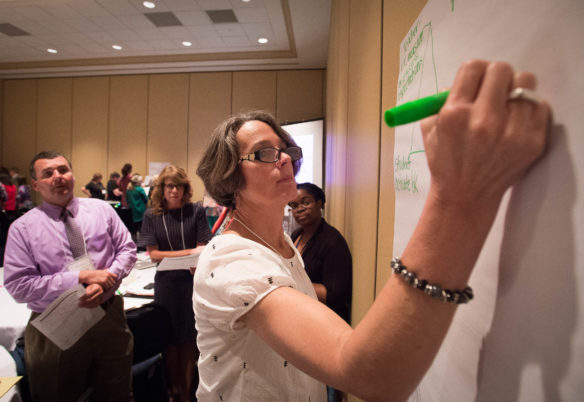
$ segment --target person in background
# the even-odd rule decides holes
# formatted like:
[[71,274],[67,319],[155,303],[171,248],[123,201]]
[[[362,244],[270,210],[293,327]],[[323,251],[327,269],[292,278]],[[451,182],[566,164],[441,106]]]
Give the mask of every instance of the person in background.
[[110,176],[108,181],[106,191],[107,189],[107,198],[105,198],[109,201],[121,201],[121,193],[117,188],[118,184],[117,184],[120,177],[120,173],[114,171],[114,172],[110,173]]
[[31,199],[31,192],[30,187],[27,182],[27,179],[23,176],[17,176],[17,185],[18,187],[16,199],[17,204],[17,208],[20,214],[24,213],[35,207],[34,203]]
[[529,73],[517,73],[506,63],[474,60],[461,65],[445,105],[438,114],[420,122],[431,179],[429,192],[419,221],[401,256],[386,263],[393,273],[354,329],[317,299],[313,286],[305,271],[298,251],[283,230],[282,221],[286,205],[297,197],[295,178],[303,154],[288,134],[267,114],[256,112],[231,117],[216,129],[197,169],[206,189],[216,201],[232,209],[230,228],[211,240],[200,256],[194,280],[193,302],[198,332],[200,384],[197,393],[198,402],[245,400],[254,401],[279,400],[327,401],[325,383],[365,400],[406,400],[429,368],[448,330],[458,305],[472,300],[473,294],[467,282],[496,215],[503,196],[546,151],[550,111],[546,101],[508,100],[511,88],[535,89],[535,76]]
[[3,205],[3,209],[6,213],[10,222],[14,221],[17,217],[17,209],[16,198],[17,188],[10,177],[6,174],[0,174],[0,182],[4,189],[6,194],[6,198]]
[[143,178],[137,173],[132,175],[130,183],[128,187],[126,196],[128,201],[128,204],[132,212],[133,228],[131,232],[136,239],[141,228],[144,213],[148,202],[148,198],[144,190],[141,185]]
[[[2,183],[0,181],[0,211],[4,212],[4,204],[6,201],[8,197],[6,190]],[[0,176],[1,178],[1,173]]]
[[[325,195],[321,188],[311,183],[299,183],[297,187],[297,197],[289,203],[294,218],[301,227],[292,232],[291,238],[301,255],[305,265],[305,269],[314,287],[318,300],[325,304],[350,325],[351,304],[352,296],[352,257],[348,246],[344,238],[339,231],[326,222],[321,213],[325,203]],[[346,396],[343,392],[327,386],[328,402],[341,402]]]
[[116,192],[120,197],[120,206],[117,210],[118,213],[123,222],[130,231],[132,231],[134,226],[133,224],[132,213],[128,205],[127,200],[127,188],[130,182],[132,173],[132,166],[130,163],[126,163],[122,168],[121,172],[121,176],[117,183],[117,187]]
[[13,184],[17,185],[17,180],[19,176],[20,178],[19,169],[16,167],[11,167],[9,171],[9,175]]
[[4,203],[7,198],[7,194],[4,186],[0,183],[0,266],[3,266],[4,254],[5,246],[7,238],[8,231],[10,224],[9,219],[4,210]]
[[[191,203],[192,187],[184,169],[170,165],[165,167],[159,175],[153,188],[150,207],[144,215],[139,245],[147,248],[152,261],[159,262],[166,257],[178,257],[200,252],[213,236],[207,222],[204,208],[198,203]],[[193,381],[195,376],[197,348],[194,315],[192,304],[193,288],[192,272],[184,270],[174,270],[172,271],[158,271],[155,276],[154,298],[156,302],[161,304],[167,308],[171,316],[173,339],[165,355],[170,401],[191,401]]]
[[91,181],[81,188],[81,191],[88,196],[92,198],[95,198],[103,200],[105,199],[106,191],[102,183],[102,177],[101,173],[94,173]]
[[121,172],[121,176],[117,183],[118,189],[120,193],[121,197],[121,206],[124,208],[128,207],[127,200],[126,196],[127,188],[131,180],[132,174],[132,166],[130,163],[126,163],[122,168]]
[[[31,322],[64,292],[80,284],[86,288],[79,300],[80,308],[103,309],[106,315],[92,327],[69,349],[61,350],[29,322],[25,330],[25,363],[32,399],[36,401],[76,401],[91,387],[93,399],[101,401],[128,401],[132,399],[131,370],[133,350],[133,337],[126,323],[122,297],[114,294],[122,280],[131,270],[136,260],[136,246],[112,207],[96,199],[73,197],[75,180],[70,162],[60,153],[49,151],[37,154],[30,163],[32,187],[42,195],[44,202],[15,221],[9,231],[4,263],[4,287],[18,303],[26,303],[32,312]],[[79,265],[76,269],[70,269],[73,262]]]

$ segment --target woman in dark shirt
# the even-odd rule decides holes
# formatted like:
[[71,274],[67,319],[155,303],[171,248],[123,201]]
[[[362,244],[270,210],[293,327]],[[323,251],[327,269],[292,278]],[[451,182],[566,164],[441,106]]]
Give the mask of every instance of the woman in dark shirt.
[[352,260],[350,251],[346,242],[340,232],[330,225],[322,218],[321,211],[325,203],[325,196],[323,191],[317,186],[311,183],[299,183],[297,187],[297,198],[289,203],[295,220],[301,227],[293,232],[291,237],[302,256],[308,275],[313,283],[319,300],[328,306],[350,324],[350,316],[352,289]]
[[[293,232],[291,238],[302,256],[307,274],[312,282],[319,300],[333,310],[350,325],[352,290],[352,257],[346,241],[339,231],[326,222],[321,213],[325,203],[325,194],[319,187],[311,183],[299,183],[297,187],[297,198],[288,204],[291,208],[295,220],[301,227]],[[327,386],[329,402],[343,401],[346,395],[340,391]]]
[[100,172],[93,174],[92,180],[83,187],[82,187],[81,191],[92,198],[102,199],[103,200],[105,199],[106,191],[102,183],[102,176]]
[[[184,169],[170,165],[163,169],[157,180],[152,193],[151,208],[144,213],[139,245],[146,247],[153,262],[159,262],[166,257],[179,257],[201,252],[212,236],[206,217],[205,210],[199,203],[191,203],[192,187]],[[168,308],[171,318],[173,338],[165,356],[169,383],[170,401],[189,401],[191,397],[197,351],[194,315],[192,304],[193,290],[193,270],[173,270],[171,271],[158,271],[155,277],[154,300]]]

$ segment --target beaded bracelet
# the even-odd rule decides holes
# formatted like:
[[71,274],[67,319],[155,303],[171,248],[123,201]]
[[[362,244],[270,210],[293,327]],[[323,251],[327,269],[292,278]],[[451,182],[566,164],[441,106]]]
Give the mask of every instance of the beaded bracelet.
[[444,289],[437,285],[429,284],[426,280],[418,279],[415,273],[408,270],[402,263],[399,257],[395,257],[391,262],[391,267],[394,274],[400,274],[404,280],[415,288],[420,290],[432,297],[440,300],[443,302],[458,304],[464,304],[469,302],[473,297],[473,292],[472,288],[468,286],[463,291],[456,291]]

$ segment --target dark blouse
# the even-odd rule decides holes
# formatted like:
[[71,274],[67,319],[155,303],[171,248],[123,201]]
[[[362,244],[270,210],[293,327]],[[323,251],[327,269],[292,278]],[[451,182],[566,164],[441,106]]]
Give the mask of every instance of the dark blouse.
[[[340,232],[330,225],[322,218],[321,223],[317,230],[305,246],[302,253],[306,271],[312,282],[323,284],[327,290],[326,305],[329,307],[350,324],[352,292],[352,257],[347,244]],[[303,228],[299,228],[292,233],[291,237],[294,242],[303,232]]]
[[[181,208],[170,210],[161,215],[154,215],[150,208],[144,213],[139,245],[145,247],[151,245],[157,246],[160,251],[174,251],[193,248],[197,247],[198,243],[206,243],[212,238],[212,234],[208,225],[204,208],[198,203],[186,204],[182,209],[183,219],[182,227],[185,229],[181,230]],[[185,247],[183,247],[183,233],[184,237]]]
[[[151,209],[147,210],[143,216],[142,229],[138,245],[145,247],[151,245],[157,245],[160,251],[174,251],[194,248],[200,243],[206,244],[213,236],[208,225],[204,208],[198,203],[186,204],[182,209],[182,229],[181,225],[181,208],[167,211],[162,215],[153,215]],[[196,333],[193,308],[192,309],[193,279],[192,274],[188,270],[156,271],[154,286],[154,301],[167,308],[170,315],[172,331],[171,344],[178,344],[186,341],[194,342],[196,338]]]
[[102,183],[98,183],[91,181],[85,185],[85,187],[90,193],[92,198],[103,199],[101,200],[105,199],[105,195],[103,193],[104,188]]

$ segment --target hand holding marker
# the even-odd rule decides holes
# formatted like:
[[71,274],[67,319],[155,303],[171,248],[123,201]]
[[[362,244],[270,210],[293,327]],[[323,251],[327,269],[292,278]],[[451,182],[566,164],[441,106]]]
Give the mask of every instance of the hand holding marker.
[[[409,102],[403,104],[387,110],[384,115],[385,121],[388,126],[393,127],[414,122],[438,113],[446,101],[450,91],[445,91]],[[508,100],[525,100],[537,103],[539,100],[534,91],[524,88],[515,88],[509,94]]]

